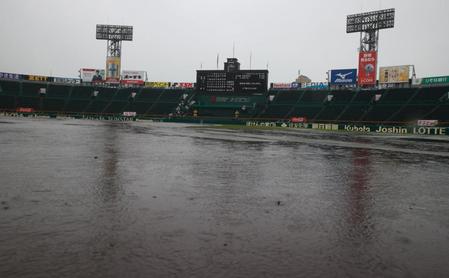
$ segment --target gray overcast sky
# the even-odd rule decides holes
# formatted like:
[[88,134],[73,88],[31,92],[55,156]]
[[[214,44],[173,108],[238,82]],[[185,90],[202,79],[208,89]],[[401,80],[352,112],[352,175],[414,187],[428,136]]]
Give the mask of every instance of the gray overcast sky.
[[356,68],[359,34],[345,34],[346,15],[362,12],[396,7],[396,28],[381,31],[380,40],[379,66],[414,64],[419,77],[443,75],[449,75],[449,0],[315,0],[311,1],[293,0],[66,0],[0,0],[0,71],[70,77],[76,77],[79,68],[105,68],[106,42],[95,40],[95,24],[121,24],[134,26],[134,42],[123,42],[122,69],[148,71],[150,81],[195,81],[196,71],[203,63],[203,69],[216,69],[216,54],[220,52],[220,68],[225,57],[231,57],[233,40],[236,46],[236,57],[240,59],[243,68],[249,68],[249,56],[253,53],[253,68],[265,68],[269,64],[271,82],[289,82],[294,80],[299,69],[315,81],[325,81],[325,71],[334,68]]

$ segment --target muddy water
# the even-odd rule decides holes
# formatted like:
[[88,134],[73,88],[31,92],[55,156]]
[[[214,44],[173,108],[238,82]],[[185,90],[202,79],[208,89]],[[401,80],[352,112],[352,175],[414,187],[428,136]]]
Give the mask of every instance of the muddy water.
[[249,132],[217,129],[193,129],[185,125],[146,123],[122,123],[64,120],[14,119],[0,118],[0,277],[445,277],[449,271],[447,256],[449,252],[449,144],[447,140],[410,137],[386,137],[308,132],[253,131]]

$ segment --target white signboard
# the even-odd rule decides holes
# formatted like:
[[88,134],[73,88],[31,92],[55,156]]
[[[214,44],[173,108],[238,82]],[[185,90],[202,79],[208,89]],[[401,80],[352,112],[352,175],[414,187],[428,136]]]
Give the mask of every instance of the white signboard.
[[121,79],[121,83],[126,84],[135,84],[142,85],[145,83],[146,77],[146,72],[144,71],[122,71]]
[[92,69],[82,68],[84,69],[80,69],[80,75],[82,82],[103,82],[105,79],[105,70],[101,69]]

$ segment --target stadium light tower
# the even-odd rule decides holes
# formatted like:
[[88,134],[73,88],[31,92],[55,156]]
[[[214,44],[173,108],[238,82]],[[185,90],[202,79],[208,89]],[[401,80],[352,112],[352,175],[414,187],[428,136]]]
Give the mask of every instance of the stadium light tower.
[[395,9],[387,9],[378,11],[351,15],[347,16],[347,33],[360,33],[359,67],[359,85],[364,86],[373,86],[376,84],[378,43],[379,39],[379,30],[383,29],[394,28],[395,14]]
[[133,26],[106,25],[97,24],[96,29],[96,40],[107,40],[107,49],[106,72],[106,81],[114,83],[114,81],[118,83],[120,79],[121,65],[121,49],[122,41],[133,41]]

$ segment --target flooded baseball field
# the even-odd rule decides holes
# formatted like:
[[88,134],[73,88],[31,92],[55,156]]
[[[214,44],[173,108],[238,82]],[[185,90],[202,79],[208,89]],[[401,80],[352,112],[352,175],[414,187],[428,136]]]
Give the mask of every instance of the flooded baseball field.
[[193,129],[190,125],[143,122],[110,122],[81,120],[0,118],[0,277],[351,277],[447,277],[449,270],[449,138],[364,135],[307,131],[269,130],[232,130],[210,127]]

